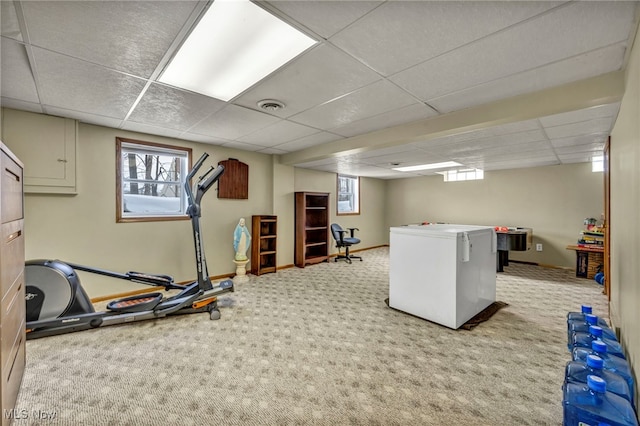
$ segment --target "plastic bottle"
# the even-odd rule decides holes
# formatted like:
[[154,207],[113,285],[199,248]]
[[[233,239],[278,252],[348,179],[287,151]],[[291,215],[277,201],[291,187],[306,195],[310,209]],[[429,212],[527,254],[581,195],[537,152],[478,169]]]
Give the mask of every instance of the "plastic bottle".
[[615,333],[603,319],[591,314],[584,314],[584,320],[579,319],[569,320],[567,322],[567,335],[568,349],[571,350],[572,346],[572,336],[574,332],[584,332],[589,333],[589,325],[596,325],[602,328],[604,338],[617,341],[617,337]]
[[579,361],[571,361],[567,363],[565,370],[565,380],[564,387],[568,382],[587,383],[588,375],[594,375],[600,377],[606,381],[607,385],[607,391],[614,393],[628,400],[633,405],[633,396],[625,379],[620,375],[604,369],[604,360],[598,356],[590,354],[587,357],[586,363]]
[[567,321],[568,321],[576,319],[584,320],[584,315],[587,314],[592,314],[592,307],[589,305],[582,305],[581,307],[581,311],[579,312],[569,312],[567,315]]
[[611,426],[638,426],[636,415],[629,401],[617,395],[606,391],[607,387],[606,381],[596,375],[588,375],[586,384],[569,382],[563,392],[563,425],[600,425],[605,424]]
[[632,402],[636,400],[634,399],[635,385],[635,380],[628,362],[624,359],[614,356],[610,356],[607,352],[607,347],[605,343],[600,340],[593,340],[591,349],[581,347],[577,347],[572,350],[572,360],[586,362],[588,355],[596,355],[603,360],[603,369],[617,374],[624,378],[628,385],[631,395]]
[[607,346],[607,354],[617,356],[626,359],[621,344],[614,340],[603,338],[603,332],[602,327],[590,325],[588,333],[583,333],[577,332],[572,334],[572,347],[576,347],[576,346],[589,348],[592,344],[592,341],[598,339],[602,340]]

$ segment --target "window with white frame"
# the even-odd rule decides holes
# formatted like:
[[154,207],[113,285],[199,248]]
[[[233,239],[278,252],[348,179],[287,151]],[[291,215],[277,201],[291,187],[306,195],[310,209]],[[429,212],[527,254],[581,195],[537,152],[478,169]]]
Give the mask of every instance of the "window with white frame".
[[443,172],[439,172],[444,176],[444,182],[464,181],[469,180],[480,180],[484,178],[484,174],[483,170],[477,169],[463,169],[461,170],[451,170]]
[[117,222],[188,219],[186,212],[187,202],[184,186],[187,174],[191,165],[191,149],[132,140],[120,138],[116,138],[117,152],[116,176],[117,182],[116,194]]
[[600,156],[596,156],[592,157],[592,172],[603,172],[604,170],[604,156],[602,155],[598,155]]
[[359,184],[359,177],[340,174],[337,175],[337,215],[360,214]]

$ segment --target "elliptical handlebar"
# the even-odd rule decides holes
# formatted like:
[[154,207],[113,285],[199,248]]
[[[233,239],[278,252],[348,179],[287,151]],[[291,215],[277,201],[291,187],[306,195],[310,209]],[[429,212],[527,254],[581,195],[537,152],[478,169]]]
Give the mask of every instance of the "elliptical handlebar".
[[220,165],[216,167],[212,166],[208,169],[204,175],[200,176],[196,182],[191,187],[191,181],[203,164],[206,159],[208,158],[209,154],[205,152],[198,160],[187,175],[185,183],[185,187],[188,203],[188,208],[187,212],[191,211],[195,213],[199,208],[194,206],[199,205],[201,199],[205,192],[209,190],[212,185],[217,181],[224,172],[224,166]]

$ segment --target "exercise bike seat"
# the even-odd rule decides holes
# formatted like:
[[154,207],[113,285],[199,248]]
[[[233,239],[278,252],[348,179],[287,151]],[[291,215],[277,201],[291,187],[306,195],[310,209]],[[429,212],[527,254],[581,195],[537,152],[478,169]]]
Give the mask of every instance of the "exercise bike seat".
[[164,296],[160,293],[148,293],[129,297],[112,301],[107,304],[107,309],[114,312],[130,313],[148,311],[153,310],[162,300]]

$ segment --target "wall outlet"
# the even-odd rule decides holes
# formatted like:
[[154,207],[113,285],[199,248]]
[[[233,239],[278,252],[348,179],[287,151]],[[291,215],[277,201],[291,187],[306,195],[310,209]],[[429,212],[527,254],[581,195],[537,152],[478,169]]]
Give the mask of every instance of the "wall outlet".
[[536,244],[536,251],[540,251],[539,252],[543,251],[543,245],[541,243],[537,243],[539,244]]

